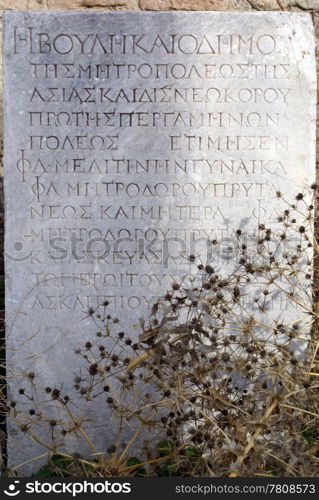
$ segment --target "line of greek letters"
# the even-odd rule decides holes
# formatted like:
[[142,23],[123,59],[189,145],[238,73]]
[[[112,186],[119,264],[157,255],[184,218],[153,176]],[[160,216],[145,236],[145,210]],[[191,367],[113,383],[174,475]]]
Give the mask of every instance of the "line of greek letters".
[[219,228],[195,228],[187,227],[187,229],[166,227],[167,228],[155,228],[144,229],[136,227],[134,228],[121,227],[116,229],[112,228],[104,229],[89,227],[77,227],[73,226],[69,227],[57,227],[56,226],[37,229],[31,229],[29,233],[23,235],[24,238],[30,238],[31,242],[50,241],[56,238],[60,240],[68,241],[72,238],[79,242],[83,242],[97,238],[104,241],[115,242],[121,239],[129,239],[135,241],[141,239],[145,241],[162,240],[166,239],[175,240],[181,240],[193,242],[199,239],[211,240],[216,239],[222,239],[229,234],[229,227]]
[[[180,133],[168,136],[169,150],[182,151],[188,150],[191,151],[235,151],[255,151],[262,150],[269,151],[288,150],[288,136],[254,135],[235,135],[217,136]],[[45,150],[52,151],[82,151],[93,150],[98,151],[113,150],[119,150],[120,135],[108,135],[104,136],[98,135],[90,136],[86,134],[84,135],[68,135],[60,137],[56,135],[30,135],[28,138],[28,149],[36,151],[41,151]]]
[[156,298],[155,296],[131,296],[127,297],[123,296],[89,295],[82,296],[78,295],[38,295],[31,301],[31,309],[58,310],[72,310],[77,309],[86,312],[91,307],[95,308],[99,305],[102,305],[105,300],[107,299],[112,309],[121,309],[128,308],[133,310],[141,308],[150,307]]
[[142,273],[141,274],[128,272],[116,274],[114,273],[108,273],[104,274],[83,272],[76,274],[58,273],[60,274],[38,272],[40,273],[32,273],[33,279],[35,286],[52,287],[62,287],[71,282],[74,286],[87,287],[123,287],[121,286],[130,287],[140,286],[144,288],[155,287],[162,287],[162,289],[166,289],[172,283],[176,282],[180,279],[180,275],[172,274]]
[[[85,312],[90,308],[95,308],[102,304],[106,300],[109,302],[110,306],[113,310],[119,310],[126,309],[137,310],[141,308],[149,308],[158,297],[154,296],[147,296],[143,295],[139,296],[107,295],[36,295],[31,301],[31,308],[50,311],[63,310],[79,310]],[[270,297],[267,301],[267,309],[271,309],[275,307],[284,310],[287,308],[287,301],[284,297],[280,296],[274,298]],[[257,310],[258,304],[253,307],[251,299],[246,301],[248,307],[251,308],[255,307]]]
[[276,51],[277,45],[275,37],[269,33],[245,36],[238,34],[195,35],[190,33],[182,34],[124,34],[92,33],[84,34],[36,32],[34,27],[24,28],[14,28],[13,33],[14,54],[28,51],[32,54],[54,54],[65,56],[71,53],[87,55],[96,54],[104,55],[117,54],[147,54],[220,55],[244,54],[251,55],[255,54],[266,55],[272,54]]
[[119,147],[119,134],[100,136],[102,135],[91,135],[85,134],[83,135],[66,136],[60,137],[53,135],[31,135],[28,137],[29,141],[29,149],[34,150],[48,150],[52,151],[61,150],[117,150]]
[[[38,202],[44,196],[59,197],[87,197],[91,196],[95,197],[112,198],[121,197],[125,196],[129,198],[174,198],[183,196],[188,197],[210,198],[215,197],[232,197],[241,196],[248,197],[252,196],[257,197],[263,197],[268,196],[270,192],[275,193],[278,187],[265,182],[247,183],[220,183],[212,182],[206,183],[196,182],[188,182],[183,184],[175,182],[174,183],[160,182],[154,184],[150,183],[141,183],[131,182],[127,183],[114,181],[88,182],[67,182],[62,185],[49,181],[48,183],[40,182],[38,176],[35,183],[31,186]],[[84,214],[81,218],[87,218]]]
[[40,176],[44,173],[61,174],[84,174],[89,175],[106,174],[119,175],[142,174],[147,175],[188,174],[204,174],[221,175],[225,174],[240,175],[265,175],[269,174],[281,176],[287,173],[287,169],[281,160],[275,159],[250,159],[244,160],[239,158],[233,159],[215,159],[199,158],[195,159],[181,158],[172,159],[168,158],[141,159],[129,158],[112,158],[110,159],[86,157],[67,158],[58,159],[58,154],[54,163],[50,163],[39,156],[33,160],[27,158],[25,154],[24,150],[20,150],[20,157],[16,163],[16,167],[24,183],[27,174],[32,174]]
[[[140,206],[117,206],[111,205],[99,207],[99,214],[93,213],[91,204],[75,206],[71,205],[43,205],[39,204],[39,206],[30,205],[30,213],[31,219],[88,219],[92,220],[96,219],[107,220],[130,220],[165,220],[169,219],[190,220],[202,220],[218,219],[223,221],[225,218],[221,210],[218,206],[213,206],[209,205],[205,206],[192,205],[192,206],[185,205],[163,206],[161,205],[148,207]],[[231,187],[231,192],[235,193],[235,187]]]
[[154,79],[174,79],[178,80],[193,79],[240,79],[249,80],[253,79],[278,80],[287,80],[292,78],[292,72],[291,65],[287,63],[266,64],[245,62],[239,63],[211,63],[183,64],[182,62],[172,63],[151,63],[145,62],[138,64],[130,64],[113,62],[109,64],[104,63],[100,64],[54,63],[30,62],[31,75],[33,78],[44,79],[76,79],[83,78],[90,79],[127,80],[139,78],[143,80]]
[[287,103],[287,97],[291,92],[292,88],[253,88],[245,87],[233,88],[211,87],[207,88],[201,87],[181,87],[175,88],[172,84],[167,86],[155,87],[151,88],[145,87],[126,88],[98,87],[94,86],[90,87],[55,87],[43,88],[35,87],[31,93],[30,102],[36,103],[40,102],[55,103],[73,102],[82,104],[85,103],[111,103],[115,104],[122,103],[142,103],[146,104],[163,103],[222,103],[226,104],[241,103],[245,104],[250,103],[264,103],[268,104],[279,103]]
[[281,125],[281,114],[277,112],[271,113],[267,112],[263,113],[255,111],[245,112],[205,112],[173,111],[167,112],[133,111],[117,112],[113,110],[108,112],[62,111],[57,112],[47,111],[28,111],[29,123],[27,124],[31,126],[64,127],[89,127],[91,126],[98,127],[208,127],[224,128],[228,127],[261,128]]
[[244,135],[228,136],[220,136],[196,135],[198,134],[190,135],[185,133],[181,133],[177,135],[169,135],[169,144],[170,150],[179,151],[183,151],[187,150],[192,151],[209,151],[213,150],[222,151],[254,151],[258,150],[273,151],[288,151],[288,136],[280,137],[274,136],[248,136]]
[[[91,265],[97,262],[104,265],[111,266],[118,266],[123,269],[128,269],[128,266],[139,264],[146,266],[153,266],[155,265],[169,267],[169,265],[176,266],[174,265],[189,267],[189,263],[185,257],[186,245],[180,245],[176,251],[176,243],[167,250],[160,249],[154,249],[143,252],[139,250],[133,251],[122,250],[109,252],[103,249],[99,253],[96,249],[89,251],[82,249],[78,249],[77,252],[70,252],[65,246],[65,241],[61,247],[58,242],[54,242],[49,251],[38,250],[32,249],[29,256],[31,264],[38,267],[43,265],[46,269],[51,268],[52,264],[65,265],[70,263],[78,265],[87,264]],[[203,249],[208,254],[211,260],[212,252],[207,242]],[[206,258],[205,253],[201,252],[202,257]]]
[[[211,205],[157,205],[148,206],[124,205],[100,205],[98,214],[93,213],[91,204],[75,206],[71,205],[44,205],[38,204],[38,206],[31,205],[30,210],[31,219],[69,219],[71,220],[78,219],[125,220],[210,220],[216,220],[225,221],[226,217],[219,206]],[[215,187],[220,189],[219,197],[224,198],[238,197],[240,191],[242,197],[249,197],[247,190],[241,190],[240,184],[230,184],[226,185],[221,183]],[[256,190],[260,193],[265,188],[264,199],[271,195],[275,196],[276,186],[268,187],[270,186],[261,184],[256,184]]]

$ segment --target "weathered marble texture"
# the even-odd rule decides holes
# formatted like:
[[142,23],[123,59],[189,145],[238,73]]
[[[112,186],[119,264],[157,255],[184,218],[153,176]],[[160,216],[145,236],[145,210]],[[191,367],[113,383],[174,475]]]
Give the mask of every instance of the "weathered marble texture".
[[[8,12],[5,16],[4,50],[5,68],[5,181],[6,213],[6,299],[9,393],[13,400],[31,370],[43,386],[71,388],[78,368],[73,349],[89,340],[96,330],[86,312],[107,299],[111,310],[120,320],[119,327],[138,332],[139,317],[147,313],[148,305],[171,284],[189,272],[188,254],[199,254],[205,262],[211,258],[223,271],[228,264],[222,253],[210,256],[207,240],[217,239],[224,247],[230,245],[235,229],[249,230],[261,222],[273,221],[277,210],[276,190],[282,190],[288,199],[313,182],[315,177],[315,67],[313,30],[310,15],[284,13],[166,13]],[[38,445],[32,444],[9,423],[9,464],[21,462],[37,454]],[[100,446],[112,432],[112,424],[96,409],[97,418],[86,427]],[[284,306],[278,302],[270,314],[279,316]],[[68,446],[76,451],[77,442],[68,442]],[[101,421],[105,427],[105,438],[101,436]]]

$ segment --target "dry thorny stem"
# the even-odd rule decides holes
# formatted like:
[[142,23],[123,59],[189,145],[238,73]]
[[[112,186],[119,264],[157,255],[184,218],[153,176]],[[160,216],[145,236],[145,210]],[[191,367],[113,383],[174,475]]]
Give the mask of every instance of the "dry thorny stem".
[[[97,309],[86,312],[92,318],[93,332],[75,354],[83,361],[81,370],[74,380],[74,396],[64,394],[62,387],[41,387],[39,373],[28,373],[18,388],[19,398],[3,403],[3,410],[21,433],[26,434],[42,445],[46,453],[58,454],[70,460],[68,473],[77,475],[120,476],[133,475],[143,467],[146,475],[158,475],[166,465],[166,473],[188,476],[315,476],[319,473],[318,410],[317,398],[319,386],[318,351],[318,312],[313,306],[316,287],[313,265],[313,252],[317,263],[318,245],[313,233],[313,202],[309,202],[309,194],[299,193],[291,203],[278,191],[277,197],[281,207],[277,220],[268,225],[261,223],[251,235],[240,229],[235,232],[235,244],[231,249],[227,265],[220,269],[209,263],[203,263],[194,255],[188,256],[192,278],[174,284],[153,307],[149,318],[141,323],[141,333],[138,340],[132,340],[130,334],[122,331],[120,322],[109,313],[107,301]],[[85,429],[91,418],[90,409],[97,401],[105,419],[112,418],[114,441],[99,448]],[[85,443],[88,450],[85,457],[68,453],[65,442],[70,435]],[[155,439],[164,441],[164,453],[154,447]],[[123,441],[123,428],[131,432],[128,441]],[[58,418],[52,418],[52,406],[59,408]],[[153,438],[142,440],[147,429]],[[141,459],[134,462],[127,460],[133,456]],[[105,439],[101,427],[101,443]],[[213,243],[218,249],[218,240]]]

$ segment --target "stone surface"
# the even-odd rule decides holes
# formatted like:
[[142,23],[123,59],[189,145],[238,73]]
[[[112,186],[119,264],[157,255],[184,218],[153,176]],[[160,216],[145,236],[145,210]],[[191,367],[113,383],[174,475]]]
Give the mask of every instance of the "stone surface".
[[[195,0],[140,0],[140,8],[147,10],[173,10],[171,9],[182,10],[248,10],[252,9],[259,10],[279,10],[291,8],[295,6],[295,0],[292,1],[288,0]],[[311,6],[313,1],[309,0]],[[300,5],[301,7],[302,0],[301,0]],[[318,0],[314,0],[315,3]]]
[[138,0],[70,0],[66,2],[66,0],[10,0],[12,1],[4,0],[0,0],[0,10],[46,10],[65,9],[72,10],[90,8],[98,8],[96,9],[106,8],[127,7],[127,9],[137,9],[138,5]]
[[140,0],[139,5],[142,10],[170,10],[171,8],[171,4],[169,0]]
[[231,4],[230,5],[229,10],[251,10],[252,8],[252,7],[251,3],[247,0],[232,0]]
[[[263,10],[280,10],[281,8],[280,4],[280,0],[270,0],[252,0],[250,3],[254,9]],[[282,6],[284,1],[285,0],[282,0]]]
[[[70,0],[68,7],[70,9],[78,9],[86,7],[90,8],[93,7],[97,7],[97,8],[122,6],[127,4],[129,0]],[[50,9],[65,9],[65,0],[49,0],[48,4]]]
[[[189,274],[189,254],[199,254],[204,262],[210,261],[224,271],[228,261],[223,252],[224,245],[228,248],[238,227],[247,232],[262,221],[268,222],[276,218],[276,190],[282,190],[288,199],[313,182],[315,157],[315,74],[313,32],[310,16],[285,13],[179,13],[7,12],[5,16],[5,119],[6,279],[6,303],[9,397],[19,401],[17,391],[30,371],[43,386],[61,387],[72,392],[73,378],[78,369],[73,351],[96,333],[88,312],[108,299],[110,311],[121,320],[117,328],[138,332],[140,316],[146,315],[152,302],[175,281]],[[9,465],[26,460],[43,451],[9,423]],[[97,410],[87,430],[100,449],[106,449],[100,426],[104,427],[106,436],[112,434],[111,423]],[[220,242],[217,251],[210,244],[214,238]],[[36,397],[46,399],[39,390]],[[275,311],[282,313],[282,303]],[[44,429],[42,439],[49,438]]]
[[10,9],[15,9],[19,10],[21,9],[25,10],[30,9],[35,10],[46,9],[47,7],[47,1],[45,0],[31,0],[33,1],[25,0],[14,0],[10,1],[4,0],[0,0],[0,8],[1,10]]
[[227,10],[229,7],[229,0],[222,1],[224,0],[202,0],[195,3],[190,0],[171,0],[171,9],[198,10]]
[[140,8],[144,10],[188,10],[192,11],[211,10],[224,11],[230,9],[237,9],[250,8],[249,2],[245,0],[200,0],[195,2],[192,0],[140,0]]
[[319,10],[319,1],[317,0],[296,0],[296,5],[306,10]]

